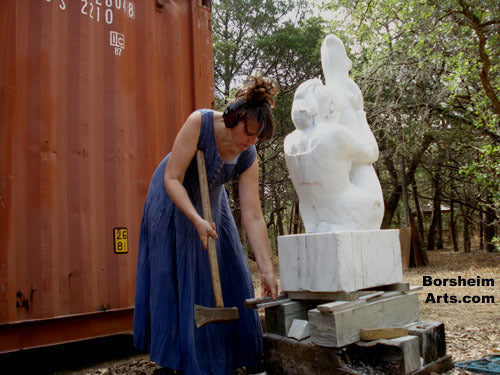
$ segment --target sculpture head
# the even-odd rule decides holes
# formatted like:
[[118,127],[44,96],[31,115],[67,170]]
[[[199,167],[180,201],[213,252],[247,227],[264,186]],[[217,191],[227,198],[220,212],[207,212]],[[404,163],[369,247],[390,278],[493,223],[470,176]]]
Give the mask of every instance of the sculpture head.
[[322,85],[322,82],[318,79],[311,79],[301,83],[295,92],[292,107],[292,121],[297,129],[305,129],[317,123],[318,114],[319,110],[314,95],[314,87],[318,85]]
[[334,116],[337,108],[334,97],[328,88],[318,79],[311,79],[302,83],[297,89],[295,93],[292,108],[292,120],[297,129],[305,129],[318,123],[323,121],[328,122],[336,121],[338,116]]

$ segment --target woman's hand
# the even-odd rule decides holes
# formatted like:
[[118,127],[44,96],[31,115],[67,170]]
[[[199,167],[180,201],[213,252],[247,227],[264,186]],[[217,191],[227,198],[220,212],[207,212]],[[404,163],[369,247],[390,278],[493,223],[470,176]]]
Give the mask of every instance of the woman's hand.
[[278,293],[278,284],[274,274],[272,273],[268,273],[266,274],[261,274],[261,296],[264,297],[270,296],[274,299],[277,297]]
[[205,220],[200,217],[195,226],[198,233],[199,237],[202,242],[204,248],[208,250],[208,238],[209,236],[214,238],[214,239],[218,238],[218,235],[217,235],[215,223],[210,224],[209,222]]

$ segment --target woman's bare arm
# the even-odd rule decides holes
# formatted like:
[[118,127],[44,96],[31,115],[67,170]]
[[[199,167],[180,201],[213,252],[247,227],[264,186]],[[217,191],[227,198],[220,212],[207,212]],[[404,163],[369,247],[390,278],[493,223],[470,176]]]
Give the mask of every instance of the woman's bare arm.
[[258,163],[256,159],[251,167],[239,176],[239,193],[242,216],[242,221],[252,250],[255,256],[258,268],[261,274],[262,284],[262,296],[272,296],[274,299],[278,293],[278,286],[274,273],[270,253],[267,228],[263,215],[259,198],[258,183]]
[[195,226],[204,247],[207,248],[207,235],[217,238],[215,227],[203,219],[198,213],[194,207],[182,183],[187,169],[196,152],[201,126],[201,114],[198,112],[193,112],[187,119],[177,136],[175,140],[173,148],[165,170],[164,179],[164,185],[166,191],[174,203]]

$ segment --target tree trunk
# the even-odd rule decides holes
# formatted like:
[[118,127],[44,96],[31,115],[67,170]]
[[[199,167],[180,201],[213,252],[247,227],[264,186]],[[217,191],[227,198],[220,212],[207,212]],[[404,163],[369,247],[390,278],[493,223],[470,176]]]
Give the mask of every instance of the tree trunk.
[[464,252],[469,253],[471,252],[471,243],[469,229],[469,221],[464,219],[463,239],[463,242]]
[[414,266],[419,267],[429,264],[428,256],[415,224],[413,217],[410,217],[411,234],[412,239],[411,243],[410,266]]
[[462,205],[461,204],[461,208],[463,216],[463,244],[464,252],[468,253],[471,252],[471,248],[470,229],[470,219],[468,209],[467,209]]
[[272,215],[276,217],[275,224],[274,238],[275,250],[276,254],[278,254],[278,236],[280,236],[284,235],[284,232],[282,212],[280,205],[280,202],[278,194],[275,190],[273,194],[274,196],[274,202],[275,210],[273,210],[273,214]]
[[399,184],[398,187],[393,189],[389,197],[385,203],[385,208],[383,220],[381,226],[382,229],[386,229],[390,228],[394,215],[398,207],[399,201],[401,194],[401,187]]
[[285,235],[283,220],[282,209],[278,209],[276,216],[276,223],[278,231],[278,235],[281,236]]
[[488,205],[485,211],[485,235],[486,249],[489,253],[495,251],[495,246],[493,242],[493,238],[494,238],[496,233],[495,226],[497,218],[494,210],[492,207],[490,200]]
[[299,205],[299,201],[295,202],[294,214],[294,218],[293,222],[294,222],[293,230],[293,234],[298,234],[300,233],[301,225],[300,220],[301,222],[300,216]]
[[[429,228],[428,237],[428,243],[427,248],[428,250],[441,249],[443,248],[442,233],[442,223],[441,206],[441,202],[440,183],[437,177],[432,178],[434,188],[433,203],[433,207],[431,223]],[[436,240],[436,229],[438,235]]]
[[382,229],[386,229],[390,228],[394,215],[398,207],[400,197],[402,192],[400,183],[399,182],[398,173],[394,165],[393,156],[385,153],[382,160],[390,176],[391,191],[386,199],[384,196],[385,206],[384,215],[383,220],[381,226]]
[[427,250],[434,250],[435,248],[435,237],[437,221],[436,208],[436,189],[434,190],[433,203],[433,209],[431,221],[428,231],[427,244]]
[[421,239],[425,238],[424,237],[424,227],[423,216],[420,205],[418,195],[417,185],[415,179],[413,179],[412,182],[412,191],[416,210],[418,229],[420,236]]
[[436,244],[436,248],[439,249],[443,249],[443,227],[442,222],[441,199],[441,187],[440,183],[439,176],[438,176],[435,181],[436,187],[436,200],[434,201],[434,205],[433,214],[435,211],[437,218],[437,235],[438,233]]
[[[406,163],[403,151],[400,151],[399,155],[400,163],[400,169],[401,187],[403,200],[404,214],[404,226],[410,226],[410,211],[408,199],[408,195],[407,188],[408,186],[406,176]],[[399,137],[401,142],[403,142],[401,135]]]
[[272,249],[273,248],[277,250],[277,237],[278,239],[277,230],[277,226],[276,222],[275,217],[276,216],[274,211],[272,211],[269,217],[269,221],[267,225],[268,231],[271,226],[272,226],[273,230],[272,241],[270,241],[270,245]]
[[458,243],[457,239],[456,226],[454,218],[454,202],[452,199],[450,202],[450,220],[449,224],[450,228],[450,234],[453,245],[453,248],[455,252],[459,251]]
[[479,248],[480,250],[484,250],[484,235],[485,237],[484,230],[485,226],[484,223],[484,216],[483,211],[481,208],[479,211]]
[[[383,162],[391,178],[391,192],[387,200],[385,200],[385,210],[381,228],[384,229],[390,228],[392,220],[398,206],[399,200],[402,193],[402,186],[398,179],[398,174],[393,162],[393,154],[386,153],[382,159]],[[406,170],[407,170],[405,177],[406,181],[411,181],[414,177],[417,168],[426,150],[432,143],[434,139],[431,134],[425,134],[419,149],[415,151],[409,160]]]

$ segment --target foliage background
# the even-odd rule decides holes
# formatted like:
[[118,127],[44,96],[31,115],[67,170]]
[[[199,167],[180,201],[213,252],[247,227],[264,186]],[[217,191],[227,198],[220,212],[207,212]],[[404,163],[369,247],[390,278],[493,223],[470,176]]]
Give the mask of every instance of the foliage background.
[[[499,67],[500,45],[500,2],[491,0],[335,0],[316,2],[301,0],[215,0],[213,4],[213,33],[216,109],[223,110],[234,89],[250,74],[261,74],[274,78],[281,88],[275,111],[276,136],[271,142],[257,144],[261,173],[260,185],[261,197],[273,250],[277,251],[276,240],[278,235],[303,232],[297,198],[289,179],[283,155],[283,138],[295,128],[289,119],[294,90],[305,80],[322,76],[319,49],[324,36],[332,32],[343,40],[353,64],[351,75],[363,92],[368,121],[379,143],[380,157],[375,167],[383,188],[385,204],[384,228],[413,225],[424,247],[430,249],[448,246],[468,252],[473,245],[491,251],[498,247],[498,216],[500,212],[500,81]],[[237,223],[240,227],[237,185],[228,186]]]

